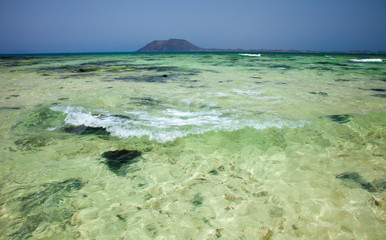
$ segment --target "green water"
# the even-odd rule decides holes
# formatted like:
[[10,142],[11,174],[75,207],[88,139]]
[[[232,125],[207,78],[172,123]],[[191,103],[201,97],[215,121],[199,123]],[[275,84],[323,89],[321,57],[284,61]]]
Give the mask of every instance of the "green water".
[[[13,56],[0,58],[0,132],[1,136],[0,199],[0,239],[286,239],[382,239],[386,235],[385,216],[385,130],[386,64],[384,55],[263,54],[259,56],[244,56],[237,54],[114,54]],[[125,164],[109,165],[106,152],[124,150],[136,155]]]

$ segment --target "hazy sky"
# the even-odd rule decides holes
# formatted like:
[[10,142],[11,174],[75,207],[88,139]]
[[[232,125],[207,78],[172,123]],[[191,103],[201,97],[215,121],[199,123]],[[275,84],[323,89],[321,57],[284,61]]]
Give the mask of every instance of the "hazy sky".
[[80,52],[134,51],[154,40],[164,40],[172,38],[185,39],[200,47],[206,48],[283,49],[316,50],[386,50],[386,0],[0,0],[0,53],[11,53]]

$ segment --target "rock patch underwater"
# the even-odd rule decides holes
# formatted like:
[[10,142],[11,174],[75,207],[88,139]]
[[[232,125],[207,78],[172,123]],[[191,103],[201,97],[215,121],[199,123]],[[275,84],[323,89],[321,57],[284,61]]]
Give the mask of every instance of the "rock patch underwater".
[[[11,205],[15,202],[18,202],[20,215],[16,221],[16,223],[13,223],[12,229],[17,229],[16,231],[8,235],[9,239],[27,239],[32,237],[34,232],[43,221],[56,222],[63,222],[68,221],[77,210],[74,206],[69,207],[66,203],[74,192],[80,190],[86,183],[79,179],[68,179],[61,182],[56,182],[44,183],[37,187],[39,190],[24,196],[19,197],[1,204],[6,206]],[[20,187],[14,191],[19,191],[24,189]],[[30,187],[32,186],[25,186],[24,188]]]
[[135,162],[138,157],[141,156],[142,153],[136,150],[116,150],[114,151],[109,151],[102,153],[102,157],[106,159],[106,164],[110,170],[118,175],[122,175],[123,174],[121,170],[122,167],[126,165],[127,166]]

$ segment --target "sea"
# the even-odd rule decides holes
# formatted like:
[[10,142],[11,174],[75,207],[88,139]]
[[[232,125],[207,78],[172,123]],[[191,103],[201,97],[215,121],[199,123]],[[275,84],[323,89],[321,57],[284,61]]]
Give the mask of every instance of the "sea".
[[263,239],[380,239],[386,237],[386,165],[385,161],[386,109],[386,55],[321,53],[200,53],[133,53],[0,55],[0,239]]

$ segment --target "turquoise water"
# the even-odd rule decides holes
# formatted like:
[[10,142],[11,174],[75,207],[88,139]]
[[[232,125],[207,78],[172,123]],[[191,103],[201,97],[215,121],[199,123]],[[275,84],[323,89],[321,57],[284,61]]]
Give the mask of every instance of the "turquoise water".
[[256,55],[242,55],[235,53],[187,53],[183,54],[100,54],[11,56],[0,58],[0,132],[2,141],[1,156],[0,236],[4,239],[314,239],[382,239],[385,234],[385,128],[386,64],[383,55],[268,54]]

